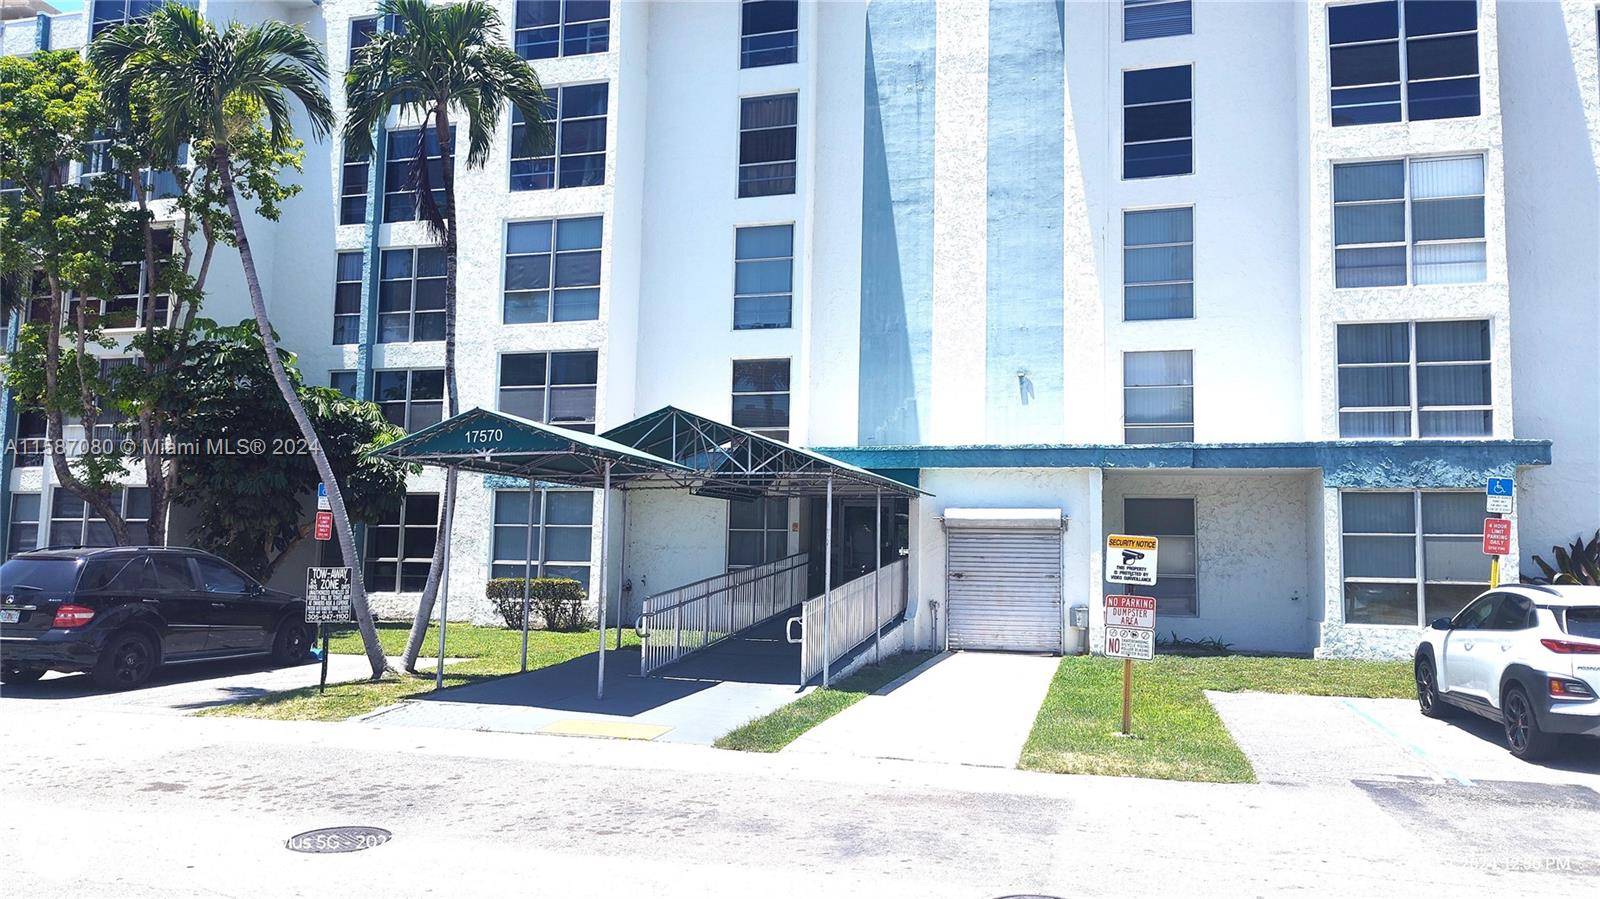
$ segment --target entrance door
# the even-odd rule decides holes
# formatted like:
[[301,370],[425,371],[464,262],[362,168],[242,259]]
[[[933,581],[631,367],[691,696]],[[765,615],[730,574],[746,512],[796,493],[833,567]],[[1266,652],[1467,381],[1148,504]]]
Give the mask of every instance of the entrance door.
[[1049,527],[982,527],[977,521],[956,526],[947,512],[946,522],[947,554],[946,562],[947,644],[949,649],[1024,651],[1058,653],[1063,652],[1063,612],[1061,570],[1062,533],[1058,523]]

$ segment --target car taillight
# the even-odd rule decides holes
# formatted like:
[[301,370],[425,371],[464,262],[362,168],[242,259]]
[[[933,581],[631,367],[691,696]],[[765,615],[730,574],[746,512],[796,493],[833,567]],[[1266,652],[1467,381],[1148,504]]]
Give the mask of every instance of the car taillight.
[[1562,654],[1600,654],[1600,644],[1589,643],[1576,641],[1552,639],[1541,639],[1541,644],[1546,648],[1554,652]]
[[52,624],[53,628],[71,628],[80,626],[89,622],[95,615],[94,610],[81,606],[66,604],[58,607]]

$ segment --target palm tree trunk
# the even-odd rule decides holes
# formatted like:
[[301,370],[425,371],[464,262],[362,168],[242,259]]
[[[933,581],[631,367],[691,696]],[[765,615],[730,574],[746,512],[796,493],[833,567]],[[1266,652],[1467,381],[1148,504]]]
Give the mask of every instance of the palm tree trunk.
[[216,149],[216,163],[246,281],[251,306],[275,382],[297,424],[322,480],[327,486],[328,497],[343,558],[352,567],[351,590],[352,607],[372,671],[372,680],[378,680],[388,669],[388,661],[377,636],[357,560],[352,530],[341,490],[318,436],[284,369],[268,317],[256,268],[234,188],[230,160],[225,148]]
[[[445,332],[444,369],[446,388],[447,418],[460,414],[456,374],[456,294],[458,250],[453,169],[453,150],[445,102],[435,107],[435,128],[441,151],[444,200],[444,239],[446,270],[444,297]],[[403,661],[404,670],[413,673],[430,620],[442,578],[446,544],[452,531],[457,485],[457,471],[451,467],[447,472],[435,549],[431,560],[429,572],[408,639]]]

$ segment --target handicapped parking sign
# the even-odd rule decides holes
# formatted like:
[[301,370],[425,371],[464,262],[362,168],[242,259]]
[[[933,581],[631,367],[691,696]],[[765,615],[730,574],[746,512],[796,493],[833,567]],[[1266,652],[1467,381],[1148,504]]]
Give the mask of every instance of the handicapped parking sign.
[[1494,514],[1510,514],[1513,510],[1513,506],[1515,490],[1513,478],[1488,478],[1486,486],[1487,506],[1486,511]]

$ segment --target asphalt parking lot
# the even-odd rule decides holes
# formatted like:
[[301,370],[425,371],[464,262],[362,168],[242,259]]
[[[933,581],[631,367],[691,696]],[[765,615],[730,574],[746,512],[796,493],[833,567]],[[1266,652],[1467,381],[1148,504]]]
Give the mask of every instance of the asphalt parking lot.
[[1209,698],[1252,763],[1261,782],[1291,784],[1395,778],[1471,785],[1479,782],[1569,784],[1600,791],[1600,741],[1569,737],[1559,756],[1536,764],[1519,760],[1508,753],[1500,725],[1467,713],[1445,721],[1422,717],[1413,700],[1365,699],[1250,693],[1207,693]]

